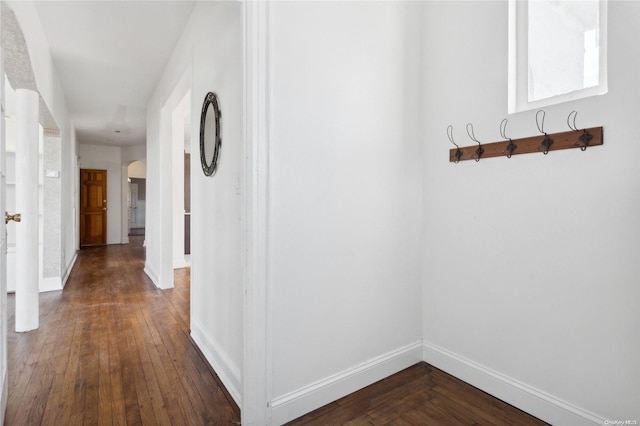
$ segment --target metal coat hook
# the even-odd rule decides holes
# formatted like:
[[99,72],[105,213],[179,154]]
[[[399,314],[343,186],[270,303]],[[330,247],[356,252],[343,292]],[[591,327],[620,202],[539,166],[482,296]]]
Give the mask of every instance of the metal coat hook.
[[544,127],[545,111],[541,110],[536,113],[536,123],[538,130],[542,135],[535,134],[525,137],[519,137],[511,138],[511,132],[507,132],[508,118],[503,119],[500,123],[500,139],[493,142],[479,141],[476,137],[472,123],[467,123],[466,130],[469,137],[475,144],[471,143],[466,146],[459,146],[453,139],[452,125],[448,127],[447,132],[450,141],[455,147],[448,150],[448,162],[456,162],[470,160],[478,161],[494,157],[505,157],[509,158],[513,155],[544,152],[546,156],[550,150],[554,151],[580,148],[584,149],[603,145],[603,127],[577,128],[576,123],[575,112],[571,113],[567,119],[569,128],[547,134]]
[[454,163],[456,163],[457,164],[460,160],[460,158],[463,154],[458,145],[454,142],[453,135],[453,128],[450,124],[447,128],[447,135],[451,143],[457,147],[456,151],[454,155],[455,157]]
[[[546,155],[548,154],[550,146],[553,144],[553,141],[544,130],[544,120],[546,114],[544,110],[539,110],[536,114],[536,124],[540,133],[544,134],[545,136],[540,146],[544,148],[543,154]],[[540,123],[539,116],[540,113],[542,113],[542,119]]]
[[506,137],[506,132],[507,118],[506,118],[504,119],[503,119],[500,125],[500,133],[502,138],[505,139],[509,139],[509,143],[502,152],[504,155],[505,151],[507,151],[507,155],[506,153],[507,158],[511,158],[512,155],[514,150],[517,149],[517,145],[514,144],[511,138]]
[[[580,146],[581,151],[585,151],[588,147],[589,143],[593,137],[586,129],[583,129],[583,132],[579,139],[580,142],[575,143],[576,146]],[[575,111],[570,112],[567,118],[567,124],[569,128],[575,131],[580,131],[577,127],[575,122],[577,114],[577,111],[573,110]],[[573,114],[573,126],[571,123],[571,117]]]
[[478,147],[475,152],[476,156],[474,158],[476,162],[479,162],[480,158],[484,152],[484,150],[481,145],[481,142],[476,138],[474,132],[472,123],[468,123],[466,127],[466,130],[468,135],[474,142],[478,143]]

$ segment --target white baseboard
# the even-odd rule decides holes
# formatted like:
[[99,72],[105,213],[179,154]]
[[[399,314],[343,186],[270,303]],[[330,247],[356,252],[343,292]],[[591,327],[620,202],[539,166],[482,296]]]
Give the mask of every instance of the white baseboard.
[[39,293],[45,292],[63,290],[62,281],[60,277],[46,277],[41,280],[39,288]]
[[270,403],[272,424],[277,425],[285,423],[367,386],[422,361],[422,342],[415,342],[382,355],[358,365],[289,393],[275,398]]
[[62,279],[62,287],[64,288],[66,285],[68,279],[77,259],[78,255],[77,251],[76,251],[68,265],[64,275]]
[[156,287],[159,288],[158,283],[159,282],[158,278],[155,274],[148,266],[145,261],[144,271],[146,274],[151,280]]
[[7,368],[3,368],[4,372],[4,376],[2,379],[2,389],[0,392],[0,424],[4,424],[6,410],[8,398],[8,372]]
[[[49,277],[43,278],[39,283],[39,292],[59,291],[64,288],[78,256],[76,252],[70,262],[63,277]],[[8,284],[7,291],[9,293],[15,293],[15,266],[11,267],[8,266],[7,271],[8,276],[7,280]],[[15,256],[15,247],[12,251],[8,251],[8,255]],[[13,264],[15,264],[14,260]]]
[[242,407],[242,396],[241,391],[242,387],[241,374],[239,369],[226,355],[221,349],[219,345],[207,336],[203,327],[191,318],[191,336],[194,341],[222,382],[226,389],[240,408]]
[[605,419],[510,377],[479,364],[449,351],[436,345],[424,342],[423,357],[424,361],[502,400],[551,424],[570,426],[583,426],[604,425]]
[[15,257],[16,255],[15,250],[15,246],[8,246],[7,249],[6,269],[7,281],[7,293],[14,293],[16,289],[16,261]]

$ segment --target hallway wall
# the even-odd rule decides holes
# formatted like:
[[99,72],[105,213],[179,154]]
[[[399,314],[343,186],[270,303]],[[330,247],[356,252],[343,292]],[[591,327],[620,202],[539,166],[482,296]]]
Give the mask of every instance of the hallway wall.
[[147,258],[145,269],[160,288],[171,286],[172,271],[164,269],[172,264],[172,247],[173,200],[171,195],[172,145],[171,113],[190,88],[191,92],[191,135],[199,135],[202,102],[207,92],[217,92],[222,113],[222,147],[219,169],[213,177],[206,177],[202,172],[199,155],[199,137],[191,137],[191,180],[191,334],[236,401],[241,407],[243,350],[243,319],[244,259],[242,242],[244,238],[243,195],[244,187],[242,61],[242,4],[238,2],[197,2],[183,34],[148,105],[147,186],[147,211],[156,213],[147,217],[146,228]]
[[421,192],[419,103],[420,71],[420,2],[275,2],[270,5],[270,97],[268,252],[269,301],[272,325],[270,345],[272,353],[272,424],[285,422],[421,360],[421,281],[420,276]]
[[[500,141],[499,124],[507,115],[507,2],[428,2],[424,4],[423,25],[424,88],[423,93],[424,170],[423,333],[425,344],[425,360],[553,424],[601,424],[606,419],[640,419],[640,316],[637,308],[640,303],[640,176],[637,164],[640,148],[635,127],[640,111],[640,78],[640,2],[609,1],[608,32],[609,94],[546,108],[545,130],[549,133],[568,130],[566,120],[571,110],[578,110],[578,127],[604,126],[604,145],[583,151],[570,150],[467,162],[448,163],[447,125],[453,125],[455,138],[461,146],[473,145],[465,133],[465,124],[473,123],[476,137],[484,142]],[[510,115],[507,132],[512,138],[537,135],[534,110]]]
[[78,157],[78,143],[76,138],[75,129],[67,129],[67,133],[61,133],[62,141],[61,171],[62,199],[62,208],[63,226],[62,230],[63,246],[63,262],[65,274],[63,278],[63,284],[70,273],[76,258],[79,245],[79,180]]

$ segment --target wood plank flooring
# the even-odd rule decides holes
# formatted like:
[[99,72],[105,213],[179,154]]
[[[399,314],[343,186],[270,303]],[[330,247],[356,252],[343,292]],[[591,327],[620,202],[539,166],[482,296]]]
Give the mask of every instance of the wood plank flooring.
[[473,425],[493,426],[534,425],[546,425],[548,424],[428,364],[422,362],[374,384],[288,423],[287,426],[364,425],[432,425],[436,426]]
[[[14,333],[14,297],[9,295],[9,394],[5,425],[239,425],[240,412],[189,337],[189,278],[187,270],[176,270],[175,289],[159,291],[143,273],[144,253],[142,237],[131,236],[131,244],[86,248],[81,250],[65,290],[40,294],[40,329],[26,333]],[[425,363],[421,363],[288,423],[297,425],[545,425],[541,421]]]
[[64,290],[40,294],[40,329],[26,333],[14,333],[15,296],[9,295],[9,337],[8,342],[9,394],[5,425],[231,425],[240,423],[240,412],[189,337],[189,278],[187,270],[177,270],[175,289],[159,291],[143,272],[144,253],[143,237],[133,236],[130,244],[85,248],[80,251],[76,264]]

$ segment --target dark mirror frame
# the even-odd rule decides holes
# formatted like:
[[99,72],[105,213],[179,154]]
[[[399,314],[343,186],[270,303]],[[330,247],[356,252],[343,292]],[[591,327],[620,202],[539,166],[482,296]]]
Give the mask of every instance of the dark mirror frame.
[[[210,92],[205,96],[202,108],[200,122],[200,158],[203,171],[206,176],[210,176],[214,175],[217,169],[221,144],[221,131],[220,122],[221,114],[217,94]],[[205,126],[207,113],[209,110],[210,103],[213,107],[213,111],[215,120],[215,135],[205,134]],[[213,157],[211,163],[207,164],[207,161],[205,151],[205,138],[215,138]]]

